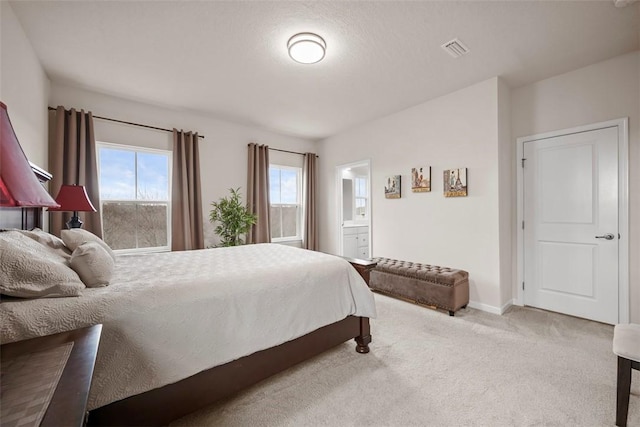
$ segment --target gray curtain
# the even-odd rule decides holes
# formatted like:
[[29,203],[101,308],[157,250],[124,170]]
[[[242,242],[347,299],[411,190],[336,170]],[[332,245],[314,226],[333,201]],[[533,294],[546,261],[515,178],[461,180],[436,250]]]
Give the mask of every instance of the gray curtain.
[[172,251],[179,251],[197,249],[204,249],[202,201],[198,140],[198,133],[184,132],[173,129],[173,166],[172,189]]
[[249,211],[257,215],[257,222],[252,227],[247,235],[246,243],[271,243],[270,214],[269,179],[269,151],[268,146],[250,143],[248,149],[248,168],[247,191],[247,206]]
[[[74,109],[66,110],[59,105],[55,111],[51,113],[50,120],[52,132],[49,143],[49,162],[50,172],[54,175],[49,186],[51,193],[55,198],[63,184],[84,185],[90,200],[98,212],[83,212],[79,214],[85,229],[102,238],[102,228],[100,212],[99,186],[97,172],[97,155],[92,114],[91,112],[78,111]],[[59,236],[62,229],[67,229],[65,224],[71,216],[71,212],[50,212],[50,232]]]
[[303,178],[303,216],[304,220],[303,227],[303,248],[317,251],[319,248],[317,225],[317,207],[316,203],[317,189],[317,156],[313,153],[304,153]]

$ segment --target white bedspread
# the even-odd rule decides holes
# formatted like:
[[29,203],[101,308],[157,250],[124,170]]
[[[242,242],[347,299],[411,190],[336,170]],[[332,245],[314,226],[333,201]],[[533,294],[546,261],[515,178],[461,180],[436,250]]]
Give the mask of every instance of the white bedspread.
[[280,344],[352,315],[374,317],[376,313],[372,294],[357,272],[342,258],[275,244],[261,244],[239,247],[118,257],[115,277],[107,288],[86,288],[80,297],[5,301],[0,304],[0,338],[3,343],[64,331],[99,323],[104,325],[89,401],[90,410],[123,398],[178,381],[201,371]]

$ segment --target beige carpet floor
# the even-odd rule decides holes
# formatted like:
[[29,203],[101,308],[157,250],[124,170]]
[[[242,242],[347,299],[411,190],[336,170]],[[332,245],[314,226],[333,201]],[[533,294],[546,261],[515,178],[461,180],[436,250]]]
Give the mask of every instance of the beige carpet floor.
[[[364,355],[355,353],[353,342],[349,342],[267,380],[234,397],[177,420],[171,426],[419,426],[611,426],[615,425],[616,358],[611,349],[613,326],[529,308],[514,307],[501,317],[472,309],[461,310],[452,319],[447,314],[375,294],[379,317],[372,321],[371,353]],[[640,374],[634,370],[628,426],[640,426]]]

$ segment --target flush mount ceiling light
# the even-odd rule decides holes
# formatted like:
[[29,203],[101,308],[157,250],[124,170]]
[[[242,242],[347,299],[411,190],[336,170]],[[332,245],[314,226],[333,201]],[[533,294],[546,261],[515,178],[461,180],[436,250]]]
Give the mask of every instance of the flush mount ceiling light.
[[298,33],[290,38],[287,44],[288,51],[290,56],[294,61],[305,64],[310,64],[317,63],[325,57],[326,43],[322,37],[312,33]]

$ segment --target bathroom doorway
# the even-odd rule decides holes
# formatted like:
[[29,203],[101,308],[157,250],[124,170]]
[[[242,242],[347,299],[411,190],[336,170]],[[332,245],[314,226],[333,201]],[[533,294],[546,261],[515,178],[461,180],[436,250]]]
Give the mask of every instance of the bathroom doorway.
[[351,258],[364,259],[370,259],[372,250],[371,239],[371,169],[370,160],[364,160],[343,165],[337,166],[336,175],[338,194],[338,212],[339,218],[338,227],[340,255]]

